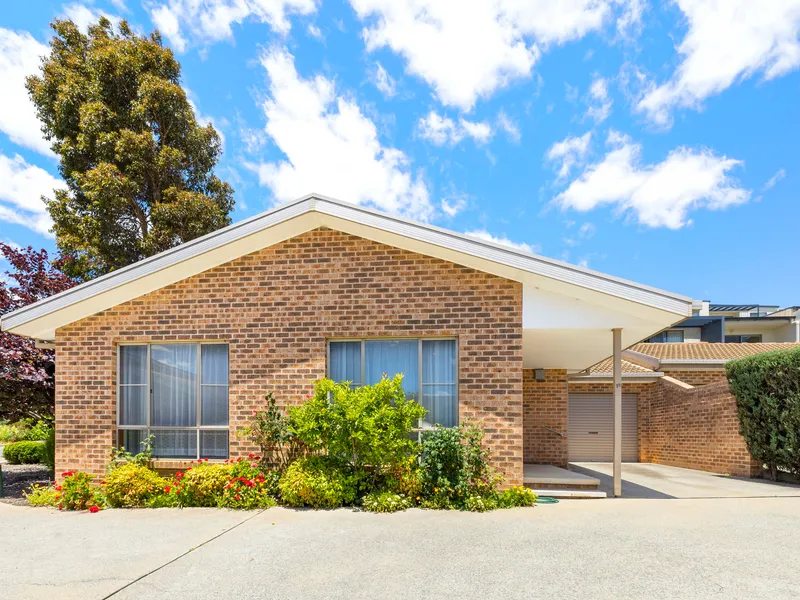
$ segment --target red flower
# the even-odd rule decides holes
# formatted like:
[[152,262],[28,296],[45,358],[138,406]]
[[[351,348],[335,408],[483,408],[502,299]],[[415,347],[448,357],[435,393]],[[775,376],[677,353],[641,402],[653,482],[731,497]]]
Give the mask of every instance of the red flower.
[[207,458],[204,459],[206,463],[207,462],[210,460]]
[[242,500],[241,499],[240,495],[238,494],[235,495],[235,500],[238,501]]
[[74,471],[67,471],[62,473],[62,477],[68,477],[74,475]]
[[171,490],[171,488],[168,484],[166,487],[165,485],[164,492],[167,494],[169,494]]
[[184,473],[180,471],[179,471],[175,473],[175,479],[180,480],[184,475]]
[[259,460],[261,460],[261,457],[259,456],[255,456],[254,459],[258,461]]
[[96,513],[100,510],[98,506],[94,505],[93,504],[90,508],[89,506],[89,512],[92,513]]
[[248,458],[253,459],[255,455],[253,453],[249,453],[248,456]]
[[60,485],[56,485],[54,489],[57,491],[62,491],[62,486]]

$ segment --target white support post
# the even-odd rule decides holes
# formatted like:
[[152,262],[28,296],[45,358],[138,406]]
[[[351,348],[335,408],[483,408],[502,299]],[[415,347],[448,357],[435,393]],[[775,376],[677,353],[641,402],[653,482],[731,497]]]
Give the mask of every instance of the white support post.
[[612,330],[613,334],[613,360],[614,404],[613,414],[614,418],[613,459],[613,492],[615,497],[621,497],[622,493],[621,484],[622,440],[622,376],[621,365],[622,343],[622,328],[616,328]]

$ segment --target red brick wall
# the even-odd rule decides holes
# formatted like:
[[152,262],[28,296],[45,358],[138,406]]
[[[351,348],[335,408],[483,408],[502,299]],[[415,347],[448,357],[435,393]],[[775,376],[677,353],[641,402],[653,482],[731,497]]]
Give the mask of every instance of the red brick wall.
[[639,401],[640,411],[644,400],[646,406],[648,425],[648,438],[640,452],[643,461],[746,477],[758,474],[758,464],[751,459],[739,430],[739,423],[735,400],[729,391],[727,382],[720,382],[701,387],[686,389],[667,381],[662,380],[648,397]]
[[661,370],[667,375],[690,385],[697,387],[727,380],[725,368],[721,368],[705,370],[692,370],[688,369],[678,370],[672,370],[662,367]]
[[[567,374],[566,370],[545,370],[545,381],[539,382],[535,381],[533,369],[523,369],[524,439],[524,462],[530,464],[552,464],[566,469],[568,461],[567,430],[568,409]],[[563,433],[562,437],[541,427],[545,426]]]
[[58,369],[56,395],[57,437],[57,469],[75,468],[101,474],[115,436],[115,392],[116,344],[130,341],[223,340],[230,345],[230,451],[232,458],[254,450],[234,434],[262,404],[265,393],[272,390],[284,405],[298,404],[313,390],[313,381],[326,375],[326,339],[339,337],[416,336],[454,336],[458,338],[460,419],[473,418],[483,422],[498,468],[505,473],[508,484],[522,483],[522,284],[437,259],[401,250],[332,230],[318,229],[226,264],[57,330]]

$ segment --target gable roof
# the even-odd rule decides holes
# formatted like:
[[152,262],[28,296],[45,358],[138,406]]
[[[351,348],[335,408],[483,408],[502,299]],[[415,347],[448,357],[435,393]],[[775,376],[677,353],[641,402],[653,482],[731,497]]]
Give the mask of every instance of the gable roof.
[[416,222],[316,194],[311,194],[193,240],[5,315],[0,322],[2,329],[40,339],[54,339],[55,329],[234,259],[319,227],[329,227],[392,245],[400,241],[413,245],[417,252],[436,256],[514,280],[522,281],[525,277],[536,276],[540,282],[558,282],[626,300],[675,315],[688,316],[693,301],[689,298],[506,246],[482,240],[423,223]]
[[629,350],[654,357],[662,364],[679,363],[701,363],[705,361],[722,362],[771,351],[800,347],[800,343],[712,343],[701,342],[697,343],[643,343],[635,344]]

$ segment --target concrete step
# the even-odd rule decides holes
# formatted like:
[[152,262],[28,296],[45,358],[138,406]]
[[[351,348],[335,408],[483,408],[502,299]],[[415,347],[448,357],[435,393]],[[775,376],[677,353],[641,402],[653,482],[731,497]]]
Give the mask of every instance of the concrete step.
[[600,483],[600,479],[551,465],[524,464],[523,480],[524,486],[534,489],[577,491],[596,491]]
[[537,496],[543,496],[561,499],[599,499],[606,498],[607,494],[604,492],[596,490],[574,489],[547,489],[531,488],[533,492],[537,494]]

